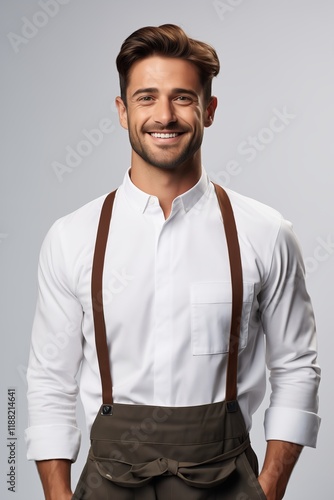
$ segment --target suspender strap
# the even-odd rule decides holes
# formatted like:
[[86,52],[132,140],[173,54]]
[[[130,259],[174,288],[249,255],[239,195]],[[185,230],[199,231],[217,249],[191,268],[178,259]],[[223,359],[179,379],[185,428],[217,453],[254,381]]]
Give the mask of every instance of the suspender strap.
[[102,387],[102,397],[104,405],[112,405],[113,401],[112,390],[112,384],[109,357],[109,351],[107,342],[103,303],[103,271],[106,248],[113,205],[115,197],[116,191],[112,191],[106,198],[102,207],[96,240],[92,271],[91,291],[95,333],[95,338],[96,348],[100,372]]
[[[93,262],[91,287],[96,347],[102,386],[102,394],[103,404],[107,407],[106,414],[113,404],[112,383],[110,365],[103,306],[103,271],[106,248],[113,205],[116,191],[112,191],[106,198],[102,207],[96,240]],[[243,295],[242,269],[239,244],[233,211],[228,197],[224,189],[218,185],[214,184],[215,189],[224,224],[229,256],[232,288],[232,312],[226,383],[226,402],[234,402],[237,398],[237,376],[238,352]]]
[[218,185],[214,184],[215,189],[223,219],[229,255],[232,290],[232,313],[229,346],[228,360],[226,380],[226,393],[225,400],[228,402],[237,400],[237,382],[238,354],[243,298],[243,291],[242,268],[239,243],[233,211],[229,198],[223,188]]

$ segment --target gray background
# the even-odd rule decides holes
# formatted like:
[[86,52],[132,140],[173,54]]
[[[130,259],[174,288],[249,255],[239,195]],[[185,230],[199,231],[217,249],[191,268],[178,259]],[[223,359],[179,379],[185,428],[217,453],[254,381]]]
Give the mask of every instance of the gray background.
[[[292,221],[302,247],[308,273],[308,288],[313,300],[319,333],[320,359],[323,370],[320,413],[323,418],[317,450],[305,449],[292,478],[286,498],[307,500],[318,497],[329,498],[332,487],[330,468],[332,461],[333,433],[330,416],[333,339],[332,329],[334,252],[333,203],[333,102],[334,3],[330,0],[228,0],[219,2],[186,0],[152,1],[64,0],[48,14],[40,7],[44,0],[1,0],[1,177],[0,244],[1,266],[1,332],[3,340],[1,349],[0,498],[43,499],[34,463],[27,462],[25,455],[24,430],[27,424],[25,374],[36,295],[36,274],[38,255],[43,237],[54,220],[118,186],[129,164],[130,151],[126,132],[119,126],[113,103],[118,91],[118,82],[114,61],[122,41],[134,30],[144,25],[171,22],[181,25],[192,36],[209,42],[216,48],[221,60],[221,73],[214,85],[214,93],[220,98],[214,126],[207,130],[203,150],[204,165],[212,178],[230,188],[275,207]],[[7,468],[7,389],[10,385],[17,388],[17,477],[17,493],[8,493],[6,483]],[[77,167],[57,177],[53,162],[65,164],[66,148],[75,148],[84,137],[82,130],[92,130],[106,117],[114,126],[98,146],[93,146]],[[261,461],[264,451],[262,421],[267,399],[254,417],[252,440]],[[275,109],[281,111],[285,109],[290,116],[282,131],[272,133],[268,128]],[[73,468],[73,483],[77,479],[87,451],[88,442],[80,407],[78,418],[83,430],[83,443],[78,461]],[[244,152],[250,136],[259,138],[262,151]],[[40,27],[28,30],[26,18]]]

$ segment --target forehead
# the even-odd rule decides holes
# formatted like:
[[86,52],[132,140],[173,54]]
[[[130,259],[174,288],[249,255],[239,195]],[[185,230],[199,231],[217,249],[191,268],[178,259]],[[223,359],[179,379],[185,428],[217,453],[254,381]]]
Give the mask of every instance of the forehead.
[[191,62],[182,59],[159,56],[153,56],[140,60],[133,64],[129,72],[128,91],[131,95],[139,88],[149,88],[153,87],[162,91],[174,88],[191,88],[200,94],[201,86],[199,72],[196,66]]

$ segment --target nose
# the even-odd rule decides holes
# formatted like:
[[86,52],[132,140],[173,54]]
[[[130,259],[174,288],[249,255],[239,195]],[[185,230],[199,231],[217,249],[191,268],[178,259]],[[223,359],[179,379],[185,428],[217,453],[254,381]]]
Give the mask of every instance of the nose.
[[171,123],[176,122],[175,109],[174,111],[173,103],[167,98],[160,98],[156,103],[154,110],[154,121],[164,126],[166,126]]

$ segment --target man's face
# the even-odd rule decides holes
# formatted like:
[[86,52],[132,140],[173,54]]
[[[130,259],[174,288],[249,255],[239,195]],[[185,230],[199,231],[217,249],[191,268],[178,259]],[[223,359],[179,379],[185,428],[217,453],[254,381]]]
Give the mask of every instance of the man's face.
[[131,68],[127,93],[127,107],[119,97],[116,101],[119,110],[121,125],[129,131],[129,137],[133,152],[132,162],[149,165],[164,169],[175,169],[182,165],[190,165],[198,158],[203,136],[204,127],[211,125],[216,105],[215,97],[208,103],[204,103],[204,95],[197,68],[193,63],[180,59],[157,56],[152,56],[135,63]]

